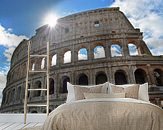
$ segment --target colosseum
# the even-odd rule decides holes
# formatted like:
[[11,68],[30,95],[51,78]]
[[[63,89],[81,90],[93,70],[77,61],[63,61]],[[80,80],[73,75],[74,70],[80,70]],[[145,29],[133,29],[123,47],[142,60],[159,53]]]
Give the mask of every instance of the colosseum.
[[[46,45],[48,40],[50,43],[50,92],[49,90],[50,98],[50,111],[54,109],[59,105],[65,102],[67,94],[67,80],[73,84],[77,84],[88,85],[104,83],[104,82],[109,81],[116,84],[129,84],[136,83],[140,84],[148,82],[150,87],[162,88],[157,86],[163,86],[163,56],[153,56],[143,40],[143,34],[140,29],[134,28],[125,15],[120,11],[118,7],[113,8],[105,8],[87,11],[71,15],[58,19],[58,22],[55,28],[50,28],[47,24],[37,29],[35,35],[29,39],[31,42],[31,54],[46,54]],[[23,40],[17,47],[14,52],[11,61],[11,67],[8,73],[6,86],[3,92],[3,97],[0,112],[10,112],[14,113],[23,112],[23,104],[24,100],[27,59],[27,46],[28,40]],[[45,88],[46,84],[46,75],[42,73],[34,73],[30,75],[29,84],[28,84],[30,88]],[[45,102],[46,98],[46,93],[41,91],[31,92],[28,95],[28,101],[31,103]],[[34,70],[39,70],[46,69],[45,64],[45,58],[31,58],[30,68]],[[45,112],[45,107],[30,107],[28,112],[35,113]]]

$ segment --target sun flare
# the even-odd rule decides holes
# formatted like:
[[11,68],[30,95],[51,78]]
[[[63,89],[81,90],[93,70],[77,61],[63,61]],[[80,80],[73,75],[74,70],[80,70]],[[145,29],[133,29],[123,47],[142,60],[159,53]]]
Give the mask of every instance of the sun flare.
[[48,14],[45,19],[45,24],[47,24],[51,27],[54,27],[57,23],[57,19],[58,19],[56,15],[51,13],[52,14]]

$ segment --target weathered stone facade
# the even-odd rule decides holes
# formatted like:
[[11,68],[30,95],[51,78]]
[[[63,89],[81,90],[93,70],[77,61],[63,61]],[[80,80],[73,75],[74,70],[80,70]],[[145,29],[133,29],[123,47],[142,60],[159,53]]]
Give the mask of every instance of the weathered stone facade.
[[[73,84],[98,84],[107,81],[118,84],[133,83],[141,83],[148,82],[150,86],[163,85],[163,79],[162,75],[163,67],[163,56],[153,56],[143,40],[142,32],[138,29],[134,28],[123,13],[119,11],[119,8],[106,8],[102,9],[99,9],[83,12],[58,19],[58,23],[54,29],[52,29],[45,25],[36,30],[36,34],[29,40],[32,41],[31,54],[46,54],[46,42],[50,40],[50,65],[51,63],[50,72],[50,110],[52,110],[66,100],[67,91],[66,86],[66,82],[69,81]],[[12,57],[10,70],[7,76],[7,83],[3,93],[3,99],[1,107],[1,112],[23,112],[23,105],[25,86],[27,55],[27,40],[23,40],[15,50]],[[29,88],[46,88],[46,74],[41,73],[30,74]],[[28,96],[29,102],[43,102],[46,98],[45,92],[30,92]],[[33,58],[30,65],[32,69],[38,70],[46,68],[43,64],[45,63],[44,59],[38,58]],[[132,43],[136,47],[137,53],[136,55],[131,55],[128,45]],[[96,47],[104,49],[104,54],[100,57],[96,57]],[[29,112],[45,112],[45,108],[33,108],[29,108]],[[112,45],[115,45],[120,48],[119,51],[120,51],[119,55],[114,56],[113,53],[114,49]],[[70,52],[71,56],[68,64],[63,62],[67,57],[66,52]],[[83,59],[79,58],[80,53],[80,49],[85,49],[83,55],[87,57]]]

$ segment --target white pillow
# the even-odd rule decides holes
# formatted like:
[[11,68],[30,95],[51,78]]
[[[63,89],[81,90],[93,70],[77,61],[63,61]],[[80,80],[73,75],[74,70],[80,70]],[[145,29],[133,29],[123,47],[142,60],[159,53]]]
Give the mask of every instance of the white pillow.
[[75,101],[75,98],[74,89],[73,85],[68,82],[67,83],[67,89],[68,91],[66,103]]
[[125,93],[114,93],[110,94],[102,93],[84,93],[84,97],[87,99],[98,98],[125,98]]
[[[69,103],[75,101],[75,94],[74,89],[74,85],[70,84],[72,83],[67,82],[67,89],[68,91],[66,103]],[[106,93],[111,90],[109,86],[109,82],[105,82],[107,83],[96,85],[86,86],[82,85],[84,86],[79,85],[77,86],[84,87],[89,87],[87,88],[92,87],[101,86],[102,84],[102,88],[101,93]]]
[[[141,100],[148,102],[149,102],[148,88],[148,83],[146,83],[139,85],[138,99]],[[133,86],[135,84],[125,84],[123,85],[117,85],[115,86],[125,88]],[[111,94],[112,92],[112,90],[111,85],[115,85],[111,83],[109,83],[110,92],[109,90],[108,93]]]
[[145,83],[141,85],[140,84],[139,91],[138,99],[149,102],[148,88],[148,83]]

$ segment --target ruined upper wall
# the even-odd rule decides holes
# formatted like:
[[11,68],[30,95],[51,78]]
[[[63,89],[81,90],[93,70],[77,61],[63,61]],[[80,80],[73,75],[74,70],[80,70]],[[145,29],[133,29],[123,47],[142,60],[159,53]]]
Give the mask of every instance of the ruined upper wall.
[[[46,25],[45,25],[41,27],[36,30],[36,34],[29,40],[33,43],[32,44],[31,50],[34,52],[41,52],[42,49],[46,48],[46,42],[49,41],[54,46],[55,43],[55,49],[66,46],[68,45],[62,43],[66,43],[68,41],[74,40],[87,37],[103,35],[117,35],[120,39],[122,35],[122,34],[129,33],[135,34],[142,35],[139,29],[135,29],[125,16],[119,9],[120,8],[101,8],[103,9],[99,9],[87,11],[71,15],[58,19],[58,23],[55,28],[51,28]],[[18,47],[16,49],[12,57],[12,65],[13,65],[20,60],[24,58],[27,54],[27,46],[24,44],[27,44],[27,41],[22,41]]]
[[105,8],[103,9],[99,9],[88,11],[83,12],[71,15],[58,19],[58,23],[55,28],[52,29],[47,26],[40,27],[40,28],[36,30],[36,35],[31,38],[31,40],[33,43],[33,49],[36,50],[42,47],[44,47],[46,42],[49,41],[52,43],[54,43],[58,44],[62,42],[79,38],[92,36],[97,35],[125,33],[140,33],[140,29],[135,29],[125,16],[120,10],[119,12],[119,8]]

